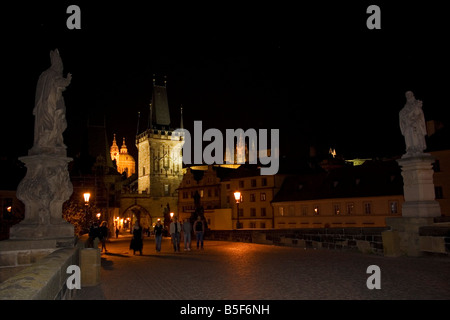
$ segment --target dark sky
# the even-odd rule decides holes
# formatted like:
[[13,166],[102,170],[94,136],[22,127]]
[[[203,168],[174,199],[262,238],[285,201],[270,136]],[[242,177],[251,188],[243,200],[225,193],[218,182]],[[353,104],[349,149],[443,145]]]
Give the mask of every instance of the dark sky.
[[[316,2],[309,4],[294,2],[262,2],[243,6],[241,2],[181,2],[127,1],[115,2],[83,1],[59,2],[22,3],[4,6],[2,20],[3,103],[1,132],[3,143],[2,153],[12,156],[24,156],[32,145],[34,95],[38,76],[50,66],[49,51],[58,47],[64,64],[64,73],[72,73],[72,83],[64,93],[69,125],[64,135],[70,157],[81,148],[83,130],[88,118],[92,121],[105,118],[110,140],[113,133],[126,137],[130,151],[135,154],[134,140],[137,127],[137,113],[141,112],[141,131],[147,124],[148,105],[151,98],[152,74],[167,75],[169,103],[173,128],[178,126],[180,104],[184,106],[184,125],[191,129],[194,120],[203,120],[203,128],[251,128],[280,129],[281,154],[304,154],[312,143],[325,151],[332,147],[346,158],[403,153],[404,143],[398,125],[398,113],[405,103],[404,92],[411,89],[422,100],[426,120],[439,119],[447,123],[449,59],[448,39],[449,29],[443,8],[431,2],[395,4],[383,1],[375,3],[362,1]],[[381,30],[368,30],[366,9],[372,3],[381,7]],[[68,30],[66,9],[71,4],[78,4],[81,10],[81,30]]]

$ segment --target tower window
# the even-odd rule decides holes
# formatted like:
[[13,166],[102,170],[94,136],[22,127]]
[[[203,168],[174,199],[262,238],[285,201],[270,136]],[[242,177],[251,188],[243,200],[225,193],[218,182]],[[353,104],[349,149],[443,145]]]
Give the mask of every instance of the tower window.
[[167,196],[169,195],[169,186],[170,185],[166,184],[164,186],[164,195]]

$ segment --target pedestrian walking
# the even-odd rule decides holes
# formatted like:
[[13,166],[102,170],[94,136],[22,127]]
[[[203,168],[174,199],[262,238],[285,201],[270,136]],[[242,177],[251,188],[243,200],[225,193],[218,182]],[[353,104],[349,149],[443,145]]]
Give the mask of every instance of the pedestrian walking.
[[182,226],[183,233],[184,239],[184,250],[186,251],[190,251],[191,249],[191,239],[192,227],[189,218],[186,218]]
[[199,249],[199,244],[201,247],[202,250],[203,248],[203,238],[205,230],[205,226],[201,216],[198,216],[197,219],[194,224],[194,232],[196,236],[197,242],[197,249]]
[[106,246],[106,241],[108,233],[107,222],[105,221],[103,221],[100,226],[99,231],[100,236],[99,237],[100,241],[102,245],[101,249],[102,253],[104,248],[106,254],[107,251]]
[[156,251],[159,252],[161,251],[161,245],[163,229],[164,228],[160,220],[158,220],[154,228],[155,240],[156,247]]
[[175,216],[173,219],[172,223],[170,225],[170,233],[172,238],[172,242],[174,249],[175,252],[179,252],[180,250],[180,238],[181,226],[179,222],[178,223],[178,218]]
[[130,249],[132,249],[134,254],[136,254],[136,251],[139,251],[141,256],[142,255],[143,245],[143,233],[142,228],[139,223],[139,221],[136,221],[132,231],[133,235],[133,236],[130,243]]
[[89,248],[97,248],[98,246],[98,242],[99,241],[95,242],[95,239],[100,237],[100,233],[99,228],[97,221],[95,221],[90,227],[89,232],[89,236],[87,246]]
[[116,234],[116,238],[118,238],[119,233],[119,229],[120,228],[116,227],[115,234]]

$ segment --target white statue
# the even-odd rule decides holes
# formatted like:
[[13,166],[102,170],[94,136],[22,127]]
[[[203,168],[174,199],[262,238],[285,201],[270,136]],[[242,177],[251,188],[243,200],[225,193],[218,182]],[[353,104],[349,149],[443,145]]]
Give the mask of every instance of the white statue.
[[58,50],[50,51],[51,64],[50,68],[43,72],[39,77],[36,90],[35,105],[33,112],[35,116],[34,145],[30,153],[33,154],[39,154],[43,153],[58,154],[65,152],[66,147],[63,142],[63,133],[67,126],[65,114],[66,110],[62,93],[72,80],[70,72],[65,79],[63,76],[63,65]]
[[399,114],[401,134],[405,137],[406,151],[405,156],[409,156],[422,154],[426,147],[425,137],[427,133],[426,128],[425,120],[422,108],[422,101],[415,99],[413,92],[407,91],[405,95],[407,100],[404,107]]

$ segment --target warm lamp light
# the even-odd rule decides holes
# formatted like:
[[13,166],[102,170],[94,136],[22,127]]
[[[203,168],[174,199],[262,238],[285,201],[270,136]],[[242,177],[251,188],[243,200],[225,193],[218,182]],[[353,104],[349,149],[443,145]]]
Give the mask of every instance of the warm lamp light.
[[99,220],[101,216],[101,213],[97,213],[96,215]]
[[239,203],[242,201],[241,194],[239,191],[235,191],[234,193],[234,197],[236,202],[237,210],[236,209],[237,215],[236,229],[238,229],[240,228],[239,215]]
[[90,193],[85,193],[83,194],[86,205],[89,201],[90,197]]
[[173,218],[174,214],[173,212],[170,212],[170,217]]
[[237,192],[234,192],[234,196],[236,203],[239,203],[241,200],[241,193],[239,191],[235,191]]

